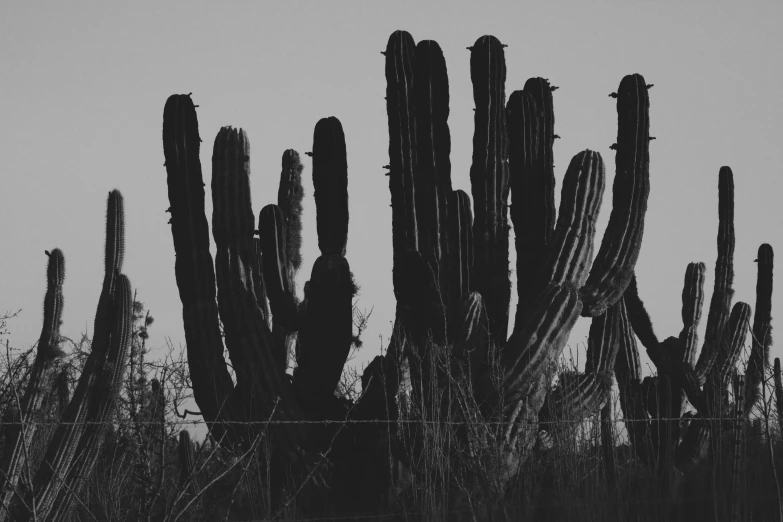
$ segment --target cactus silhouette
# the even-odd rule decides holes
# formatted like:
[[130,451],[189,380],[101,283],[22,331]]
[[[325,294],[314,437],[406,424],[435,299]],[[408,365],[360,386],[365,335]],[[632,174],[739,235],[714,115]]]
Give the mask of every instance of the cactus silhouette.
[[[387,453],[378,454],[379,440],[392,440],[393,459],[412,467],[411,456],[394,449],[419,429],[401,421],[421,420],[454,404],[436,404],[437,388],[462,375],[485,420],[500,420],[505,428],[484,439],[467,443],[502,448],[498,476],[503,485],[516,474],[535,446],[563,417],[574,423],[603,408],[604,424],[611,421],[607,404],[614,372],[621,386],[621,405],[628,420],[645,420],[629,430],[630,441],[641,450],[645,440],[655,440],[655,459],[683,470],[696,464],[707,446],[711,428],[698,416],[676,446],[678,431],[667,418],[681,414],[683,392],[700,413],[727,407],[722,394],[735,365],[751,309],[741,304],[730,310],[733,248],[733,179],[722,170],[718,269],[704,347],[696,362],[697,329],[702,311],[704,264],[689,264],[683,296],[683,329],[679,336],[659,343],[638,294],[634,273],[643,235],[649,184],[649,87],[640,74],[624,76],[615,94],[618,119],[611,215],[596,254],[595,227],[606,183],[602,155],[586,149],[572,157],[563,180],[559,209],[555,210],[553,86],[544,78],[532,78],[506,100],[504,47],[494,36],[481,36],[469,50],[475,108],[470,197],[451,185],[448,77],[443,53],[436,41],[415,42],[407,31],[394,31],[384,51],[389,142],[388,174],[392,213],[393,287],[397,306],[393,330],[386,354],[375,358],[362,374],[363,394],[354,402],[334,396],[352,340],[352,302],[356,289],[348,262],[348,185],[346,139],[340,120],[325,117],[315,125],[311,158],[320,256],[314,263],[300,303],[292,279],[301,262],[301,165],[295,150],[284,152],[277,204],[264,206],[255,224],[249,189],[249,147],[246,132],[227,127],[220,130],[214,144],[212,177],[214,262],[210,253],[196,111],[189,95],[171,95],[163,111],[163,139],[178,282],[195,400],[217,440],[248,445],[262,431],[251,426],[254,421],[284,421],[267,430],[280,450],[273,455],[272,470],[295,469],[331,447],[339,509],[374,508],[388,485],[354,456],[360,453],[389,472]],[[592,318],[585,373],[561,374],[558,386],[549,394],[551,374],[578,317]],[[769,308],[757,307],[757,343],[751,358],[756,369],[766,362],[769,344]],[[509,216],[516,232],[518,304],[510,333]],[[343,428],[298,424],[300,420],[348,419],[389,421]],[[642,380],[636,333],[659,369],[659,376]],[[759,253],[759,267],[771,292],[771,250]],[[758,370],[748,371],[746,411],[759,384]],[[292,338],[296,337],[294,375],[285,375]],[[224,342],[237,377],[234,385],[223,358]],[[436,361],[445,352],[445,366]]]
[[48,282],[44,308],[44,325],[31,378],[21,404],[19,425],[14,427],[14,443],[6,445],[2,463],[2,499],[4,508],[0,513],[0,520],[68,520],[75,503],[94,467],[103,445],[107,423],[114,413],[127,362],[126,357],[129,348],[132,320],[132,294],[129,279],[121,273],[124,249],[124,206],[121,194],[115,190],[108,195],[106,225],[105,274],[96,315],[91,351],[71,399],[61,413],[60,422],[49,443],[43,460],[25,489],[18,487],[23,470],[29,472],[26,449],[38,432],[36,422],[42,394],[54,387],[61,404],[67,400],[67,390],[62,390],[65,383],[61,374],[56,374],[54,362],[62,353],[59,349],[59,328],[63,305],[62,286],[65,274],[63,253],[57,248],[49,252]]
[[[747,303],[737,302],[732,308],[734,233],[733,173],[729,167],[721,167],[719,174],[719,225],[717,241],[718,251],[714,288],[707,320],[705,339],[697,359],[697,328],[701,317],[704,298],[703,286],[706,268],[704,263],[691,263],[687,266],[682,295],[682,312],[683,328],[678,336],[659,341],[638,292],[635,277],[622,298],[628,311],[625,327],[637,335],[657,369],[657,376],[641,378],[638,349],[631,332],[621,338],[621,348],[615,366],[624,418],[629,420],[629,436],[639,456],[648,463],[658,455],[673,450],[672,464],[677,472],[676,479],[695,468],[708,454],[711,444],[716,444],[722,430],[729,431],[731,426],[711,421],[715,418],[736,419],[737,424],[745,421],[759,396],[759,387],[767,366],[771,341],[771,303],[773,256],[772,248],[767,243],[760,246],[757,260],[758,274],[752,348],[745,374],[735,379],[736,366],[749,329],[751,309]],[[667,426],[669,437],[664,440],[655,433],[658,424]],[[662,390],[664,377],[670,384],[671,394],[664,397]],[[690,419],[685,432],[680,432],[679,418]],[[734,383],[734,405],[729,403],[728,388]],[[685,397],[696,410],[695,414],[687,412]],[[665,401],[671,415],[665,416],[660,401]]]

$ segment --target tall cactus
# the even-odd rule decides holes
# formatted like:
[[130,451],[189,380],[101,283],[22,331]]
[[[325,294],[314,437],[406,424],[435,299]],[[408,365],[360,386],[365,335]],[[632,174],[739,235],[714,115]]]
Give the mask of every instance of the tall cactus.
[[[432,158],[445,158],[444,148],[437,149],[437,138],[449,135],[446,124],[448,92],[444,66],[438,54],[437,67],[412,67],[421,60],[430,64],[434,42],[414,46],[411,34],[398,30],[390,36],[386,50],[387,108],[389,118],[390,188],[392,202],[395,294],[398,301],[397,325],[389,347],[392,367],[399,364],[399,349],[410,360],[411,374],[426,376],[426,345],[438,341],[438,315],[426,312],[441,303],[446,309],[448,341],[460,354],[466,345],[476,346],[470,359],[478,394],[485,403],[498,403],[498,412],[512,427],[503,437],[509,454],[508,466],[523,461],[538,431],[526,428],[544,406],[543,379],[560,354],[578,315],[600,316],[621,298],[638,258],[649,186],[649,129],[647,85],[639,74],[624,78],[618,90],[618,148],[612,217],[595,263],[592,259],[596,220],[604,185],[604,163],[597,152],[584,151],[573,158],[566,174],[559,218],[555,227],[552,151],[554,118],[551,93],[554,89],[545,79],[529,79],[523,91],[513,93],[505,107],[505,47],[493,36],[480,37],[471,49],[471,73],[476,104],[474,144],[471,177],[474,217],[472,243],[456,220],[465,206],[458,196],[447,194],[445,207],[449,225],[448,244],[433,255],[425,231],[433,229],[426,223],[432,219],[433,186],[447,191],[446,176],[432,166]],[[613,360],[620,344],[613,342],[596,342],[594,357],[599,366],[580,378],[577,395],[552,399],[548,413],[566,407],[592,411],[605,402],[611,369],[606,363]],[[511,215],[516,231],[519,306],[513,335],[507,339],[510,287],[508,276],[508,190],[514,200]],[[478,346],[460,336],[475,338],[470,317],[481,317],[467,310],[482,310],[487,315],[490,342],[501,346],[502,379],[497,389],[488,366],[488,346]],[[430,281],[439,281],[435,297],[429,294]],[[466,279],[463,265],[472,257],[473,263]],[[416,299],[411,299],[404,287],[417,288]],[[432,276],[422,267],[416,259],[427,260]],[[407,317],[400,313],[408,308],[420,310]],[[430,91],[411,102],[411,93]],[[396,334],[399,327],[412,336]],[[430,175],[429,181],[413,174]],[[433,164],[449,165],[442,159]],[[443,266],[448,274],[444,285]]]
[[[353,298],[357,290],[345,256],[348,227],[347,156],[342,125],[335,117],[321,119],[315,127],[312,151],[318,238],[322,254],[315,262],[301,304],[296,297],[293,277],[301,263],[302,166],[295,150],[285,151],[276,204],[262,208],[256,228],[250,195],[249,143],[246,131],[225,126],[217,135],[213,151],[212,197],[213,201],[213,235],[216,245],[216,257],[213,269],[204,206],[204,185],[198,156],[199,140],[195,107],[189,95],[172,95],[164,108],[163,142],[168,179],[172,232],[177,255],[175,269],[181,301],[195,399],[217,439],[225,443],[246,445],[268,432],[277,449],[271,463],[276,485],[275,501],[279,501],[285,479],[277,473],[311,460],[336,433],[330,424],[323,431],[295,421],[326,418],[334,420],[346,417],[344,406],[334,396],[353,338]],[[222,355],[223,345],[217,321],[223,324],[225,343],[236,374],[237,386],[233,386]],[[288,347],[296,339],[296,365],[292,378],[286,374]],[[284,422],[265,426],[267,420]],[[271,304],[271,318],[265,307]]]
[[48,274],[49,283],[45,303],[45,324],[39,346],[39,354],[43,363],[39,363],[26,393],[22,411],[26,414],[20,428],[23,435],[3,458],[3,473],[9,479],[3,486],[4,509],[0,512],[0,520],[12,519],[21,521],[39,519],[56,521],[68,519],[75,504],[75,497],[81,494],[85,482],[92,472],[103,444],[107,425],[114,414],[118,395],[126,367],[132,321],[132,294],[129,279],[121,273],[124,249],[124,212],[122,195],[116,190],[109,193],[107,205],[105,263],[105,276],[97,310],[91,352],[87,359],[72,399],[64,410],[41,464],[23,498],[15,497],[22,459],[16,452],[23,451],[36,432],[25,425],[35,414],[36,397],[45,386],[52,387],[58,379],[51,371],[50,360],[58,355],[59,321],[63,303],[61,287],[64,276],[64,260],[60,249],[51,252]]
[[[44,312],[42,332],[38,342],[37,352],[26,390],[21,402],[17,407],[21,415],[20,423],[11,424],[6,435],[5,446],[0,465],[0,480],[2,495],[2,513],[6,512],[15,494],[20,476],[28,464],[28,452],[38,428],[38,417],[45,398],[55,383],[56,361],[64,354],[60,349],[60,328],[64,303],[62,288],[65,276],[65,260],[61,250],[57,248],[48,253],[47,280],[47,289],[44,301]],[[0,512],[0,520],[5,515]]]

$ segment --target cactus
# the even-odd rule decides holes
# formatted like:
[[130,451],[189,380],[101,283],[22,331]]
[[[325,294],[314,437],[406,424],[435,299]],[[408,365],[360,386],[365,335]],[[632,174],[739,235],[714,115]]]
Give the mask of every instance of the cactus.
[[195,459],[194,448],[188,431],[184,430],[179,433],[178,452],[178,457],[180,469],[179,480],[179,487],[188,491],[191,495],[195,495],[197,491],[197,485],[195,479]]
[[781,431],[781,435],[783,436],[783,381],[781,378],[781,363],[779,358],[775,358],[773,370],[775,399],[775,404],[778,417],[778,424]]
[[[523,91],[513,92],[505,109],[505,66],[503,46],[492,36],[480,37],[471,49],[471,75],[476,103],[473,163],[471,170],[474,218],[472,239],[456,221],[466,205],[454,191],[445,195],[449,242],[433,255],[432,241],[425,238],[434,214],[428,211],[451,183],[441,171],[432,168],[432,158],[444,158],[445,147],[437,148],[438,139],[449,135],[446,123],[448,93],[444,67],[434,43],[413,45],[413,38],[403,30],[391,34],[386,50],[387,106],[390,136],[390,187],[392,206],[395,294],[398,302],[397,318],[386,362],[398,369],[409,363],[411,375],[426,377],[428,343],[439,344],[438,331],[445,330],[457,356],[477,341],[459,338],[473,333],[479,315],[468,310],[486,310],[490,344],[472,349],[469,368],[481,403],[497,405],[495,412],[512,425],[502,438],[508,449],[507,464],[523,462],[539,431],[527,425],[540,414],[543,421],[568,409],[570,419],[599,408],[606,400],[611,369],[604,364],[577,378],[578,386],[575,395],[554,396],[541,413],[547,395],[539,390],[553,362],[558,358],[578,314],[597,318],[621,299],[638,257],[649,186],[649,104],[646,84],[639,74],[624,78],[618,90],[618,132],[617,173],[613,190],[614,209],[596,261],[592,261],[596,219],[604,186],[604,164],[599,154],[587,150],[573,157],[565,177],[559,216],[555,227],[552,146],[555,139],[551,87],[546,79],[529,79]],[[510,287],[508,279],[508,189],[514,201],[510,212],[516,235],[519,304],[513,334],[507,339]],[[619,343],[597,343],[593,356],[597,362],[614,360]],[[495,346],[499,348],[502,378],[496,387],[488,364]],[[438,66],[418,67],[421,52],[424,61]],[[402,387],[403,373],[399,373],[395,386]],[[446,328],[439,326],[440,317],[446,317]],[[440,306],[447,308],[443,313],[433,313]],[[417,176],[428,173],[430,182]],[[417,258],[430,264],[428,271]],[[420,89],[430,92],[413,97]],[[451,165],[440,159],[435,165]],[[442,96],[433,91],[440,85]]]
[[19,497],[15,497],[23,457],[18,456],[37,432],[25,424],[35,416],[43,389],[53,389],[61,405],[67,398],[67,389],[63,391],[64,378],[53,373],[51,361],[59,355],[59,327],[63,301],[61,289],[64,272],[64,259],[61,251],[57,248],[49,254],[48,285],[45,301],[44,326],[39,344],[37,362],[23,404],[20,428],[22,435],[3,457],[3,472],[8,481],[3,484],[3,509],[0,513],[0,520],[12,519],[22,521],[33,519],[67,520],[73,508],[76,496],[80,494],[94,467],[104,442],[106,425],[113,415],[127,362],[126,357],[129,348],[132,317],[132,298],[130,282],[121,272],[124,248],[124,212],[122,195],[116,190],[109,193],[107,205],[105,261],[105,275],[96,315],[92,348],[72,398],[64,410],[41,463],[32,480],[31,487]]
[[734,417],[743,423],[757,398],[771,340],[768,336],[771,329],[772,248],[764,243],[759,249],[759,270],[754,328],[759,334],[755,336],[745,376],[740,381],[742,389],[735,389],[734,413],[730,411],[727,388],[731,384],[737,362],[748,331],[751,308],[748,304],[739,302],[731,308],[734,240],[733,208],[733,175],[729,167],[721,167],[719,174],[719,225],[715,285],[707,321],[707,329],[701,352],[696,360],[696,332],[702,311],[705,264],[691,262],[686,270],[682,295],[682,312],[683,328],[678,337],[670,337],[661,343],[655,334],[633,278],[623,297],[629,312],[630,323],[656,366],[659,377],[647,377],[640,383],[636,342],[625,342],[626,349],[621,351],[615,366],[625,418],[633,422],[628,431],[640,457],[649,461],[650,456],[645,449],[644,439],[649,436],[655,452],[669,450],[655,445],[661,442],[653,437],[652,426],[648,424],[650,418],[663,417],[663,412],[645,400],[645,390],[648,398],[660,392],[661,378],[670,379],[672,391],[671,401],[672,417],[677,419],[686,416],[684,395],[697,411],[683,435],[674,421],[669,421],[674,434],[667,444],[674,448],[673,466],[681,473],[688,473],[706,456],[710,445],[717,442],[721,427],[703,419],[719,417]]
[[[64,303],[62,288],[65,276],[65,260],[61,250],[57,248],[48,253],[47,289],[44,301],[44,315],[42,331],[39,339],[36,357],[25,393],[20,404],[15,406],[16,412],[21,412],[20,424],[8,423],[9,428],[5,437],[5,446],[0,465],[2,472],[1,484],[3,512],[7,510],[14,495],[22,472],[28,464],[28,451],[39,427],[38,418],[45,398],[55,383],[56,361],[64,354],[60,349],[60,328]],[[0,520],[5,516],[0,513]]]
[[[301,304],[296,298],[293,277],[301,262],[301,168],[296,151],[285,151],[277,203],[262,208],[256,229],[250,194],[248,135],[242,129],[222,128],[215,141],[213,156],[213,236],[217,247],[214,267],[209,251],[208,230],[204,209],[204,187],[198,156],[198,124],[193,103],[188,95],[172,95],[164,108],[163,138],[172,217],[172,235],[177,256],[175,270],[182,303],[189,364],[195,399],[215,438],[225,444],[248,445],[259,436],[267,436],[277,445],[271,463],[274,502],[282,501],[285,469],[298,469],[321,452],[339,431],[331,424],[322,429],[294,421],[346,418],[345,404],[334,396],[353,338],[353,299],[357,290],[346,256],[348,217],[347,162],[344,133],[337,117],[325,118],[316,123],[312,151],[318,238],[322,254],[316,261]],[[228,376],[218,321],[222,321],[226,346],[236,373],[236,387]],[[286,375],[288,348],[296,340],[296,365],[292,376]],[[356,411],[368,412],[374,408],[358,405]],[[286,421],[269,427],[265,421]],[[271,304],[271,318],[265,307]]]

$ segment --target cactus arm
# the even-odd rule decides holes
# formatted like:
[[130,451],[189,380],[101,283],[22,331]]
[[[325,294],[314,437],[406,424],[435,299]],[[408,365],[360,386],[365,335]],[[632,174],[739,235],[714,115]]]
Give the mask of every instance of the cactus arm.
[[414,175],[417,159],[415,108],[413,94],[413,71],[415,56],[415,44],[411,35],[404,31],[395,31],[389,38],[385,53],[385,72],[387,84],[386,99],[389,130],[389,153],[390,163],[389,182],[392,204],[393,250],[395,261],[406,250],[418,250],[417,218],[414,197]]
[[[183,310],[183,320],[188,356],[188,362],[195,399],[206,421],[212,423],[223,417],[231,418],[232,406],[229,397],[233,390],[233,384],[223,357],[223,346],[219,328],[213,263],[209,248],[209,231],[204,209],[204,187],[199,156],[200,142],[196,112],[192,100],[187,95],[172,95],[166,102],[163,121],[163,142],[166,161],[168,191],[171,213],[171,228],[176,256],[175,273]],[[215,436],[219,438],[222,432],[219,426]]]
[[182,430],[179,435],[178,448],[178,457],[180,469],[179,478],[179,485],[180,489],[187,489],[191,495],[195,495],[197,490],[194,474],[195,470],[195,459],[194,450],[190,435],[187,430]]
[[506,68],[503,47],[495,37],[485,36],[479,38],[471,49],[470,65],[474,99],[476,105],[473,144],[473,156],[470,175],[474,207],[474,232],[475,252],[473,278],[475,289],[481,293],[486,303],[490,327],[490,334],[495,339],[505,340],[508,326],[510,298],[509,267],[509,227],[507,218],[509,185],[508,164],[508,142],[505,117],[505,90]]
[[775,358],[774,363],[773,371],[774,385],[775,401],[779,427],[780,427],[781,435],[783,435],[783,381],[781,378],[781,362],[779,358]]
[[649,191],[649,101],[648,88],[642,75],[635,74],[624,77],[620,84],[617,97],[618,127],[616,162],[616,173],[613,186],[613,205],[608,225],[588,279],[579,292],[584,303],[582,315],[589,316],[599,315],[622,296],[630,282],[640,250]]
[[603,314],[592,319],[588,340],[587,357],[584,374],[568,372],[560,374],[559,386],[548,395],[540,416],[542,422],[552,422],[555,429],[560,428],[558,420],[567,419],[566,430],[575,428],[577,424],[595,411],[602,408],[610,396],[613,381],[612,376],[620,344],[620,319],[623,311],[621,301],[617,302]]
[[448,237],[446,197],[452,191],[450,153],[451,148],[449,127],[447,121],[449,114],[449,90],[445,59],[437,42],[426,40],[418,43],[415,52],[413,92],[416,121],[417,150],[415,170],[415,196],[419,249],[431,265],[438,278],[445,302],[450,302],[446,281]]
[[[286,253],[285,237],[286,233],[284,213],[277,205],[271,204],[266,206],[260,211],[258,226],[263,268],[262,266],[265,290],[269,300],[275,329],[281,329],[285,333],[294,332],[297,327],[297,306]],[[280,346],[276,346],[275,357],[284,372],[287,365],[287,353],[279,353]]]
[[721,349],[721,339],[725,325],[729,318],[733,293],[732,285],[733,281],[733,256],[735,243],[734,224],[734,190],[733,173],[729,167],[723,166],[719,172],[719,227],[717,239],[718,253],[716,263],[714,287],[713,294],[711,298],[703,346],[696,365],[697,373],[701,381],[706,378],[719,356]]
[[216,244],[215,268],[218,304],[224,328],[225,342],[236,373],[238,388],[249,392],[258,376],[252,355],[259,345],[256,339],[248,339],[252,321],[264,322],[258,315],[257,298],[254,294],[252,270],[256,254],[253,236],[255,226],[250,197],[250,148],[246,133],[241,129],[222,127],[214,140],[212,163],[213,236]]
[[554,177],[551,171],[547,173],[543,170],[544,165],[540,158],[544,141],[540,134],[540,119],[533,94],[525,91],[516,91],[511,94],[506,108],[509,139],[509,167],[511,204],[510,215],[515,233],[515,246],[517,254],[516,268],[518,301],[515,324],[521,326],[534,297],[540,293],[542,281],[539,274],[543,262],[547,256],[547,246],[554,229]]
[[282,167],[278,195],[278,205],[282,211],[286,221],[285,232],[286,258],[289,264],[290,278],[292,282],[302,263],[301,247],[302,243],[302,217],[303,209],[302,202],[304,195],[301,176],[303,169],[298,152],[290,148],[284,152],[282,158]]
[[254,255],[251,267],[254,289],[254,293],[256,297],[256,303],[261,314],[268,328],[271,328],[271,318],[268,299],[263,276],[263,264],[261,241],[259,238],[254,238],[253,244],[254,248]]
[[299,333],[300,343],[297,366],[294,370],[294,384],[296,396],[307,411],[321,414],[325,412],[325,404],[334,399],[334,391],[339,381],[350,350],[352,335],[352,301],[356,291],[352,278],[348,262],[344,257],[334,254],[320,256],[314,264],[311,277],[307,287],[307,311],[303,326]]
[[42,408],[45,398],[55,382],[56,360],[63,355],[60,349],[60,328],[64,303],[62,290],[65,274],[65,260],[61,250],[55,247],[48,256],[47,277],[47,290],[44,298],[43,325],[37,348],[36,356],[26,389],[18,410],[22,412],[19,423],[10,424],[6,432],[2,458],[0,462],[0,520],[4,521],[8,513],[8,509],[15,494],[20,474],[27,464],[28,451],[34,440],[38,426],[37,418]]
[[704,295],[703,289],[706,269],[704,263],[689,263],[686,272],[682,295],[682,311],[683,329],[678,337],[683,344],[684,350],[681,360],[693,367],[696,362],[696,356],[698,345],[698,337],[697,330],[702,314]]
[[308,411],[323,414],[328,401],[332,400],[351,346],[353,320],[352,303],[357,290],[348,262],[345,258],[349,217],[347,163],[345,138],[340,121],[335,117],[320,119],[315,128],[313,142],[313,181],[318,225],[317,232],[322,255],[314,263],[310,280],[306,287],[306,308],[304,322],[299,334],[298,364],[294,372],[294,385],[297,396]]
[[765,371],[769,364],[769,352],[772,342],[771,309],[771,301],[773,285],[773,273],[774,255],[772,247],[767,244],[762,244],[758,250],[758,256],[756,260],[758,264],[758,272],[756,290],[756,301],[754,314],[752,348],[745,376],[745,415],[746,417],[759,399],[759,388],[763,380]]
[[315,127],[313,142],[313,181],[316,206],[319,245],[322,255],[336,254],[345,257],[348,232],[348,184],[345,136],[340,121],[334,117],[320,119]]
[[[548,368],[559,357],[580,312],[582,306],[573,284],[567,283],[562,285],[550,284],[536,302],[526,324],[520,332],[512,336],[501,356],[500,361],[504,372],[501,384],[504,397],[506,418],[511,417],[508,408],[514,409],[519,401],[525,398]],[[485,391],[487,381],[486,377],[483,381]]]
[[465,295],[472,291],[471,278],[474,258],[473,229],[473,215],[471,209],[470,197],[463,190],[455,190],[447,196],[450,254],[449,269],[449,293],[455,298]]
[[[252,269],[256,255],[253,235],[255,227],[250,195],[249,172],[249,145],[246,133],[242,130],[224,126],[215,138],[212,166],[213,234],[216,245],[215,267],[218,291],[218,303],[224,327],[226,347],[237,371],[237,390],[241,392],[245,413],[256,419],[268,419],[274,410],[282,419],[295,414],[284,380],[283,369],[275,356],[280,349],[269,331],[259,310],[253,284]],[[277,398],[283,399],[280,405],[276,406]]]
[[112,305],[112,327],[110,344],[105,360],[99,369],[99,374],[96,382],[97,392],[94,398],[95,404],[91,406],[90,423],[86,428],[80,440],[73,463],[66,476],[67,487],[61,488],[49,516],[53,522],[69,520],[71,512],[75,505],[76,496],[80,495],[88,478],[91,474],[100,455],[105,441],[107,425],[112,422],[127,365],[127,355],[130,347],[133,318],[132,310],[133,296],[130,282],[125,275],[121,274],[115,280],[115,293]]
[[645,442],[649,432],[649,420],[644,403],[644,399],[641,387],[641,366],[637,344],[627,310],[625,296],[617,303],[620,303],[618,332],[619,338],[619,344],[617,356],[615,362],[615,375],[617,379],[620,403],[629,439],[637,455],[643,460],[648,460]]
[[634,332],[638,337],[653,362],[657,365],[660,357],[658,351],[659,341],[653,329],[652,323],[648,313],[638,293],[638,288],[635,274],[633,274],[624,294],[624,299],[628,317]]
[[744,375],[740,375],[735,370],[733,382],[734,401],[733,424],[733,432],[734,438],[732,452],[732,471],[731,492],[732,520],[736,521],[740,520],[740,487],[744,431],[743,427],[745,418],[744,414],[746,397],[744,396],[745,388],[745,380]]
[[751,308],[748,304],[741,302],[737,302],[733,308],[728,322],[725,327],[724,340],[725,347],[721,350],[719,358],[716,362],[716,366],[718,370],[717,376],[717,381],[723,389],[731,383],[730,379],[734,372],[736,364],[738,360],[745,342],[749,328],[749,323],[751,312]]
[[578,288],[582,286],[590,269],[595,233],[595,223],[599,213],[605,182],[604,166],[600,154],[587,150],[573,157],[566,172],[563,183],[558,220],[551,246],[550,256],[545,267],[540,275],[551,283],[562,284],[566,282],[572,283]]
[[620,344],[620,331],[621,315],[623,311],[623,305],[619,302],[609,307],[605,313],[592,319],[588,337],[588,343],[585,369],[585,373],[606,372],[613,373]]

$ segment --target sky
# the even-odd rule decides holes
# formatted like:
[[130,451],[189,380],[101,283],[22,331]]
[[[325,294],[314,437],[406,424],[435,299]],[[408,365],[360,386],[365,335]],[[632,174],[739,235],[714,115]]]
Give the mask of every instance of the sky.
[[[8,325],[11,347],[29,348],[40,335],[47,249],[62,248],[66,261],[64,334],[73,338],[91,332],[103,275],[104,219],[107,192],[116,188],[124,194],[126,218],[125,272],[155,319],[149,343],[160,354],[167,338],[177,347],[185,343],[176,281],[161,133],[163,108],[169,94],[193,92],[202,137],[201,160],[207,185],[207,215],[211,222],[209,183],[212,143],[221,126],[245,128],[251,145],[251,185],[254,213],[276,200],[282,153],[290,147],[299,151],[304,165],[304,262],[298,278],[300,292],[318,255],[310,159],[314,126],[321,117],[337,116],[344,127],[348,158],[350,221],[347,257],[361,290],[357,306],[372,313],[363,348],[351,363],[359,369],[386,347],[394,318],[390,192],[383,167],[389,162],[383,50],[391,33],[399,29],[440,44],[448,66],[451,99],[452,175],[454,186],[470,193],[469,175],[474,114],[467,48],[483,35],[493,35],[506,45],[506,96],[523,87],[527,78],[542,76],[561,88],[554,93],[556,199],[570,158],[586,148],[600,152],[607,166],[607,188],[597,228],[599,241],[610,213],[617,122],[616,101],[609,97],[626,74],[639,73],[655,87],[650,91],[651,187],[642,248],[636,271],[640,290],[660,339],[680,332],[681,291],[687,262],[707,263],[706,296],[711,297],[716,254],[718,170],[730,165],[735,175],[735,299],[755,305],[756,255],[760,243],[782,248],[783,68],[781,63],[783,2],[589,2],[407,2],[336,1],[324,2],[49,2],[4,2],[0,8],[0,156],[4,160],[0,196],[0,312],[22,310]],[[590,320],[580,319],[568,343],[575,350],[584,345]],[[773,319],[783,317],[783,302],[773,293]],[[781,346],[773,346],[772,356],[783,356]]]

